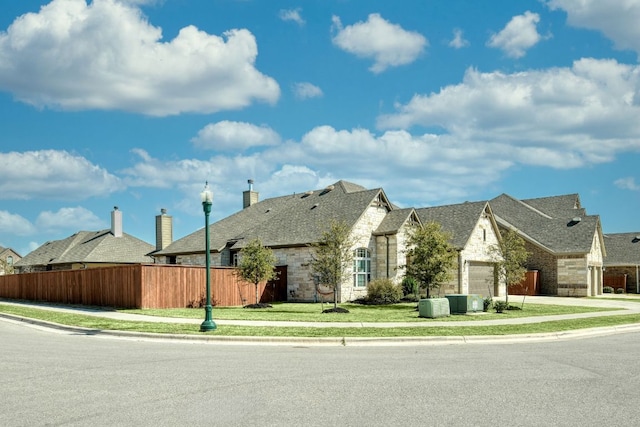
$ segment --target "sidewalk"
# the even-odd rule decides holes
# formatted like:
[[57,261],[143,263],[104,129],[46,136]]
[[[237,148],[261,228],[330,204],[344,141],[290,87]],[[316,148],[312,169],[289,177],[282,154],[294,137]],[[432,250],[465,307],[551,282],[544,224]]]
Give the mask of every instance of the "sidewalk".
[[[551,321],[640,313],[640,302],[613,300],[622,296],[614,295],[597,299],[527,296],[525,303],[600,307],[613,309],[599,312],[517,318],[509,318],[481,321],[476,320],[416,322],[392,322],[388,323],[368,322],[319,322],[231,320],[215,319],[215,308],[213,317],[217,325],[227,325],[281,327],[344,328],[443,327],[509,325],[538,323]],[[504,336],[430,337],[378,338],[348,338],[350,345],[430,344],[477,343],[503,342],[507,341],[516,342],[565,339],[640,330],[640,324],[615,327],[553,333]],[[172,318],[123,313],[116,311],[42,303],[18,302],[0,299],[0,304],[13,305],[127,321],[166,323],[200,324],[203,319]],[[272,344],[276,343],[335,344],[346,345],[346,339],[340,337],[323,339],[275,337],[237,337],[191,336],[168,336],[157,334],[132,333],[116,331],[100,331],[105,334],[128,337],[141,337],[157,339],[177,338],[234,343],[245,343]],[[0,313],[0,318],[23,320],[41,326],[53,326],[52,324]],[[522,301],[522,296],[510,296],[510,303],[517,305]],[[65,327],[67,331],[81,328]]]

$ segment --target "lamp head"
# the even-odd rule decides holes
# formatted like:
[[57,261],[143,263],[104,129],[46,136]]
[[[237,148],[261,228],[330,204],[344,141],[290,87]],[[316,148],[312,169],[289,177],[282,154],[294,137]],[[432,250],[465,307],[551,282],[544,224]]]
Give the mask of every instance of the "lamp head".
[[200,194],[202,203],[206,203],[211,204],[213,199],[213,194],[209,187],[208,182],[206,182],[203,190]]

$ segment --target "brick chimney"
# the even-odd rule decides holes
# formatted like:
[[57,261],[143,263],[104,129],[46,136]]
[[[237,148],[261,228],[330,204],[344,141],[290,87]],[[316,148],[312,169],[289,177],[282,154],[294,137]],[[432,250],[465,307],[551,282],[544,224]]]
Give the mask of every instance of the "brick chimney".
[[254,182],[252,178],[247,181],[249,185],[249,190],[243,192],[243,209],[245,209],[250,206],[259,202],[259,193],[254,191],[253,190],[253,184]]
[[114,206],[114,210],[111,213],[111,233],[115,237],[122,237],[123,232],[122,217],[122,213],[117,206]]
[[172,226],[172,217],[166,214],[166,209],[161,209],[161,214],[156,216],[156,250],[161,250],[165,248],[172,243],[173,239]]

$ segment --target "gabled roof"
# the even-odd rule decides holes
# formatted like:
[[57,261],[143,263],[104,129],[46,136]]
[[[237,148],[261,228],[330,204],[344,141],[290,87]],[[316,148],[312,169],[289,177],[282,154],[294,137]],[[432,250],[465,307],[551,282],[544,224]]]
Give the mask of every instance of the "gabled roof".
[[17,252],[10,248],[5,248],[1,246],[0,247],[0,258],[1,258],[6,255],[9,256],[10,254],[14,254],[19,257],[21,257]]
[[[600,220],[598,215],[586,215],[585,210],[581,208],[575,195],[560,196],[538,199],[518,200],[506,194],[503,194],[489,201],[497,222],[503,227],[517,230],[524,238],[550,252],[558,254],[585,254],[591,252],[594,236],[598,233],[601,237]],[[577,200],[577,204],[573,203]]]
[[[211,251],[220,251],[227,247],[237,249],[241,248],[250,241],[256,238],[260,239],[262,244],[269,247],[302,246],[319,241],[329,222],[333,220],[347,223],[352,228],[371,205],[376,205],[390,211],[392,207],[382,189],[368,190],[358,185],[344,181],[339,181],[327,188],[303,193],[265,199],[210,225],[209,230]],[[205,232],[203,228],[174,242],[154,255],[168,255],[204,252],[204,242]]]
[[154,246],[125,233],[120,237],[115,237],[109,229],[98,231],[81,231],[61,240],[47,242],[21,259],[14,265],[21,266],[78,263],[148,263],[154,260],[146,254],[154,250]]
[[413,223],[420,224],[420,220],[415,209],[411,208],[406,208],[404,209],[399,209],[393,210],[387,214],[379,226],[374,233],[374,235],[385,235],[397,233],[403,225]]
[[607,256],[604,261],[605,266],[636,266],[640,265],[640,232],[628,233],[604,234],[604,239],[607,251]]
[[469,240],[473,231],[482,215],[488,207],[488,203],[484,200],[479,202],[467,202],[459,204],[422,208],[416,210],[420,219],[423,224],[433,221],[439,223],[443,230],[452,234],[452,244],[458,249],[463,249]]

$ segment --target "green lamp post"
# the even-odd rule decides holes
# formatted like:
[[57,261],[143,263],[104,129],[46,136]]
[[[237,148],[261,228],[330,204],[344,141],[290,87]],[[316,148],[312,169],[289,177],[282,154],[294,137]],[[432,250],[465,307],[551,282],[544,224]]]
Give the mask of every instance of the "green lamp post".
[[205,216],[205,254],[206,276],[206,295],[205,318],[200,327],[200,332],[205,332],[215,330],[217,326],[212,319],[211,290],[210,287],[210,251],[209,228],[209,217],[212,205],[213,195],[206,181],[204,189],[201,193],[201,198],[203,209]]

